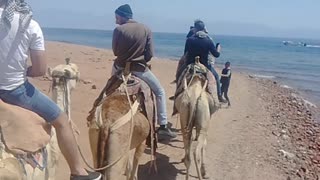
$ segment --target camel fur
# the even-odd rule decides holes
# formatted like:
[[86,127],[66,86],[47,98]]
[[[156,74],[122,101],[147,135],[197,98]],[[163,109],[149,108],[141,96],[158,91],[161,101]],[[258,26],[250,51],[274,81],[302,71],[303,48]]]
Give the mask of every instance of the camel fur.
[[[94,119],[88,118],[89,128],[89,134],[90,142],[95,168],[104,168],[100,171],[104,176],[104,180],[118,180],[121,176],[125,175],[128,180],[132,180],[137,179],[137,173],[139,160],[143,153],[146,147],[145,142],[150,132],[150,123],[147,118],[146,112],[144,106],[144,97],[139,93],[128,97],[127,94],[120,91],[115,91],[103,99],[100,105],[96,108],[94,117],[88,116]],[[123,84],[121,87],[126,88]]]
[[[56,168],[58,163],[60,151],[58,145],[55,130],[54,128],[51,128],[51,132],[48,134],[51,135],[50,141],[47,145],[43,145],[43,147],[47,153],[47,157],[42,157],[47,159],[47,164],[46,169],[42,170],[38,168],[34,168],[29,164],[17,158],[18,154],[8,150],[7,146],[6,146],[1,133],[0,134],[0,179],[3,180],[54,180],[56,175]],[[70,111],[70,99],[68,100],[65,98],[70,98],[70,90],[75,87],[76,82],[74,80],[79,78],[79,72],[77,66],[74,64],[68,63],[65,65],[60,65],[56,67],[53,71],[49,72],[53,80],[51,85],[53,93],[53,99],[63,111],[67,110]],[[27,111],[22,108],[20,112],[12,109],[20,107],[11,108],[10,113],[16,113],[11,116],[20,118],[20,121],[27,121],[26,117],[32,118],[37,119],[35,118],[41,119],[37,115],[32,112]],[[24,154],[31,155],[39,152],[42,149],[33,149],[34,152],[25,151]],[[41,129],[33,129],[33,131],[44,131]],[[44,121],[43,119],[34,122]],[[62,89],[69,90],[67,91],[62,91]],[[30,141],[35,140],[31,138]],[[23,112],[25,115],[20,114]],[[31,128],[36,126],[32,125]],[[20,150],[25,150],[25,148]],[[2,113],[4,111],[0,111]]]
[[[191,78],[183,77],[182,81],[183,91],[176,96],[174,104],[180,116],[181,130],[182,130],[185,153],[184,161],[187,171],[186,176],[186,180],[188,180],[189,176],[191,161],[192,132],[194,127],[196,131],[196,137],[197,143],[195,151],[193,153],[196,168],[198,177],[199,180],[202,180],[203,178],[207,178],[207,173],[205,164],[205,158],[207,139],[207,134],[211,117],[217,108],[215,104],[214,100],[211,94],[206,91],[206,87],[208,83],[207,79],[202,75],[196,73],[196,69],[193,70],[194,73]],[[193,67],[199,67],[209,73],[203,65],[199,63],[198,59]]]

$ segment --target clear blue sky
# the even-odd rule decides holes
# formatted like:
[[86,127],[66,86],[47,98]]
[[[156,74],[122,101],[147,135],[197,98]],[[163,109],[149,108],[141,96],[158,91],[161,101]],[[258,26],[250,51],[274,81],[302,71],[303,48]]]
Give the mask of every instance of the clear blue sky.
[[222,0],[218,1],[214,0],[49,0],[27,0],[34,10],[34,17],[44,27],[82,28],[85,29],[104,29],[111,30],[115,27],[114,20],[114,10],[120,5],[127,3],[132,7],[135,19],[148,25],[153,31],[160,32],[186,32],[195,19],[201,18],[207,25],[208,30],[213,34],[244,35],[267,36],[282,36],[297,37],[320,38],[320,25],[319,21],[320,15],[320,0]]

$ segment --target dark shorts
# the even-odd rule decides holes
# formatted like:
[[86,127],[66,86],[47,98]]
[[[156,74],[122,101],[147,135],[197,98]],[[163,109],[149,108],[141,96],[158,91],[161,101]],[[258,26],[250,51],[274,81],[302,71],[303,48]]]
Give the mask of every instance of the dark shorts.
[[62,112],[55,102],[54,102],[48,97],[44,94],[42,93],[31,84],[27,81],[25,83],[21,85],[17,88],[13,90],[8,91],[6,90],[0,90],[0,99],[5,102],[9,104],[16,105],[34,112],[44,119],[49,123],[52,122],[58,118]]

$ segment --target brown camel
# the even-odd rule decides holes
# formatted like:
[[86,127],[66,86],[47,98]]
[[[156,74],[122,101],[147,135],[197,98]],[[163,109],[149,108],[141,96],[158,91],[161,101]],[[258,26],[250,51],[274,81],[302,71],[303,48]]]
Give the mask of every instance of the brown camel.
[[[104,176],[104,180],[118,180],[122,175],[126,175],[127,179],[132,180],[137,179],[138,161],[146,147],[145,142],[150,132],[151,127],[148,118],[145,102],[146,94],[136,93],[132,93],[132,89],[128,89],[127,83],[123,83],[121,86],[111,93],[105,93],[108,95],[101,100],[100,105],[93,108],[92,113],[92,118],[88,117],[90,143],[94,161],[95,168],[100,170]],[[113,81],[116,76],[113,76],[108,83],[113,85],[118,83]],[[121,82],[127,82],[127,78],[123,77]]]
[[199,57],[196,58],[196,63],[188,66],[188,68],[182,73],[182,77],[179,79],[178,86],[176,94],[175,102],[174,104],[180,116],[181,128],[182,130],[185,153],[184,161],[187,171],[186,176],[186,180],[190,179],[189,178],[189,173],[191,161],[192,130],[195,126],[196,132],[196,137],[197,143],[196,148],[194,152],[194,159],[197,172],[199,180],[201,180],[204,178],[208,178],[206,169],[205,164],[205,158],[207,139],[207,133],[209,126],[209,122],[212,114],[217,108],[214,100],[211,94],[206,91],[208,83],[206,76],[202,75],[207,73],[210,75],[206,67],[199,63]]

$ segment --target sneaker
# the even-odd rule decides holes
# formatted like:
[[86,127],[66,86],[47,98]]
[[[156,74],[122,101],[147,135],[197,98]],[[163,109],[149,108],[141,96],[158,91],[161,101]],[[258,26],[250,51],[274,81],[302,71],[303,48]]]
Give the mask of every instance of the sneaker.
[[226,100],[221,97],[223,96],[218,96],[218,98],[219,102],[223,103],[227,103],[227,101]]
[[165,128],[161,127],[160,127],[157,132],[159,134],[157,135],[162,135],[172,137],[170,138],[175,138],[177,135],[168,128],[166,126]]
[[83,175],[85,176],[79,175],[72,175],[70,176],[70,180],[100,180],[102,176],[101,174],[97,172],[93,172],[87,171],[88,175]]

